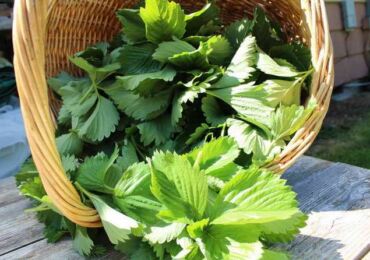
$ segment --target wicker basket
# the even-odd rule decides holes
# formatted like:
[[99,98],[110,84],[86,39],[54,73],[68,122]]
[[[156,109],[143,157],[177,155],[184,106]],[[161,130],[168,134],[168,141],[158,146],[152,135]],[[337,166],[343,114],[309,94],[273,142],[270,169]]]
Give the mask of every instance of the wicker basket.
[[[88,207],[83,204],[77,191],[67,177],[63,169],[55,141],[55,112],[57,108],[52,96],[47,87],[46,77],[54,75],[63,70],[76,73],[75,69],[68,61],[68,56],[96,42],[109,40],[119,31],[120,26],[115,16],[115,11],[120,8],[131,7],[139,1],[129,0],[17,0],[15,6],[14,36],[15,66],[18,87],[26,130],[34,161],[38,169],[46,191],[60,212],[70,220],[84,227],[101,227],[101,222],[96,210]],[[311,88],[311,97],[315,97],[319,105],[317,109],[297,133],[286,148],[273,163],[267,166],[274,172],[281,173],[293,164],[296,159],[306,151],[318,133],[328,108],[333,86],[333,54],[325,7],[324,0],[247,0],[223,0],[218,2],[222,12],[222,19],[225,24],[247,15],[251,15],[257,4],[261,6],[268,14],[270,18],[279,22],[289,39],[300,39],[311,47],[315,71]],[[198,0],[181,0],[181,5],[190,10],[201,8],[204,3]]]

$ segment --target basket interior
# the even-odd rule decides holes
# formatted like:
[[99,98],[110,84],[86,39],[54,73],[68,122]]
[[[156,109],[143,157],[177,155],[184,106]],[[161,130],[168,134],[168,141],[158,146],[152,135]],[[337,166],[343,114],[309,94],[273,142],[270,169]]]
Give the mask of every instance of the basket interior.
[[[46,71],[48,76],[52,76],[57,74],[61,71],[66,71],[72,73],[77,73],[76,69],[68,60],[69,56],[83,49],[89,45],[102,41],[109,41],[117,34],[121,27],[119,22],[115,15],[116,11],[121,8],[131,8],[138,4],[139,0],[58,0],[50,8],[48,20],[47,49],[46,47]],[[283,30],[289,40],[297,39],[308,43],[308,32],[303,13],[301,9],[299,1],[295,0],[218,0],[217,2],[221,10],[221,18],[223,23],[227,24],[247,16],[251,17],[256,7],[259,6],[263,8],[271,19],[279,23]],[[201,8],[205,5],[205,0],[177,0],[187,11],[193,11]]]

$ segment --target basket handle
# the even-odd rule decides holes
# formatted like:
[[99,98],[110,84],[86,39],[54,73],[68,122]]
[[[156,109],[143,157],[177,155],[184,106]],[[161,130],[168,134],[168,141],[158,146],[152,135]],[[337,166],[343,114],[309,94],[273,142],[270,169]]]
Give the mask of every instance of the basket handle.
[[16,0],[14,7],[14,23],[13,30],[14,52],[14,64],[18,90],[25,127],[30,149],[44,187],[48,195],[58,210],[66,217],[73,222],[84,227],[101,227],[101,223],[97,211],[83,204],[77,191],[66,175],[62,165],[60,156],[58,152],[55,140],[55,130],[49,105],[48,92],[45,70],[45,54],[48,12],[55,1],[43,0]]

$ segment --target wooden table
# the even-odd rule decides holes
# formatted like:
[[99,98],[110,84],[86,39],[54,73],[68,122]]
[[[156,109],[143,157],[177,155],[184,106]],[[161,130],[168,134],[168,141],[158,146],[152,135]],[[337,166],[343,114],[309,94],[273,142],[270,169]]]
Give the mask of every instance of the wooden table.
[[[370,171],[340,163],[333,163],[308,157],[304,157],[291,169],[284,176],[297,193],[303,211],[309,214],[308,225],[291,245],[280,246],[292,253],[293,259],[307,259],[311,260],[328,259],[365,259],[370,260]],[[29,206],[29,202],[19,196],[12,178],[0,181],[0,259],[82,259],[79,255],[74,252],[71,246],[71,241],[67,239],[57,244],[47,244],[42,234],[43,228],[36,220],[32,214],[22,212]],[[118,259],[123,258],[114,252],[110,252],[104,259]]]

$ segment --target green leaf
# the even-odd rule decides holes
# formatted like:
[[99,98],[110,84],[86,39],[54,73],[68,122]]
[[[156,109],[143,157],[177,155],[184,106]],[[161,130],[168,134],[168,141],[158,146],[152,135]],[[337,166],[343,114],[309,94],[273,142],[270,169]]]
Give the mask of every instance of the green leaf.
[[77,158],[73,155],[65,155],[67,156],[62,156],[62,163],[64,170],[68,173],[70,173],[76,171],[79,166],[79,163]]
[[180,5],[174,2],[169,2],[166,0],[146,0],[145,8],[140,8],[140,15],[145,24],[146,28],[146,37],[148,41],[155,43],[159,43],[165,41],[171,40],[173,37],[182,38],[185,33],[186,22],[185,21],[185,14]]
[[185,19],[187,23],[186,27],[186,31],[187,35],[193,35],[197,34],[202,26],[207,23],[218,18],[220,11],[218,7],[213,3],[207,3],[202,9],[192,13],[186,15]]
[[167,109],[170,104],[171,90],[167,90],[161,91],[153,96],[149,97],[141,97],[140,95],[132,93],[133,92],[123,90],[119,83],[113,86],[104,90],[114,101],[118,106],[119,110],[125,113],[129,116],[135,119],[140,120],[148,120],[153,119],[164,113]]
[[187,231],[190,237],[194,239],[201,238],[204,232],[204,230],[209,224],[209,219],[204,219],[197,222],[191,224],[187,226]]
[[281,77],[294,77],[299,75],[300,73],[296,71],[296,70],[292,65],[288,66],[285,66],[280,64],[269,56],[267,54],[260,52],[258,55],[257,64],[257,68],[266,74]]
[[138,164],[134,164],[126,170],[116,185],[114,191],[114,203],[124,212],[130,216],[147,224],[154,224],[158,221],[155,215],[161,210],[162,206],[150,192],[150,170],[147,164],[143,163]]
[[228,135],[234,138],[240,148],[243,149],[246,154],[250,154],[253,152],[255,141],[256,143],[256,138],[258,138],[258,131],[249,124],[241,120],[235,119],[229,119],[227,123],[229,127],[228,131]]
[[113,74],[121,68],[120,64],[118,63],[109,64],[102,67],[96,67],[88,62],[86,59],[80,57],[74,56],[76,57],[69,57],[70,61],[81,69],[88,73],[89,76],[92,81],[98,84],[99,83]]
[[[42,199],[46,194],[46,193],[43,187],[40,177],[36,176],[37,177],[31,177],[21,183],[18,187],[22,195],[28,197],[37,201],[41,201]],[[22,169],[21,171],[22,175],[26,169]]]
[[282,180],[278,176],[266,171],[259,170],[255,167],[248,170],[241,171],[229,182],[222,189],[219,194],[215,204],[214,220],[211,222],[215,233],[219,225],[223,232],[227,232],[227,227],[234,231],[236,226],[254,229],[256,229],[262,234],[297,234],[298,228],[302,226],[306,218],[303,213],[301,213],[297,207],[298,204],[295,197],[295,193],[289,187],[285,185],[286,181]]
[[228,104],[241,115],[242,118],[251,123],[263,129],[264,131],[269,132],[270,119],[273,112],[274,108],[266,105],[266,93],[262,86],[255,86],[253,82],[252,83],[241,85],[237,87],[227,88],[222,89],[208,90],[207,93],[218,98],[222,100]]
[[113,164],[108,170],[104,178],[104,184],[109,187],[115,187],[115,186],[118,182],[120,179],[122,175],[122,170],[119,166],[118,164]]
[[171,117],[165,114],[163,115],[150,121],[145,122],[138,125],[137,126],[140,132],[141,136],[141,140],[146,147],[154,142],[156,146],[158,146],[165,143],[170,137],[174,130],[173,125],[172,127]]
[[85,255],[87,256],[91,254],[94,244],[94,243],[89,236],[86,228],[81,228],[83,227],[76,226],[76,230],[74,235],[73,244],[73,248],[81,255]]
[[241,149],[248,155],[253,153],[253,162],[257,165],[263,165],[270,161],[274,159],[276,155],[280,153],[282,149],[285,145],[285,141],[279,140],[273,141],[260,130],[244,121],[235,119],[229,119],[228,122],[229,127],[228,134],[235,139]]
[[44,229],[43,234],[47,240],[48,243],[55,243],[62,239],[65,235],[69,233],[73,236],[75,232],[76,225],[74,224],[64,217],[63,217],[57,213],[49,209],[45,209],[44,211],[37,212],[37,217],[39,221],[45,224],[45,228]]
[[176,71],[172,68],[170,66],[166,66],[164,69],[156,72],[147,73],[136,75],[117,77],[117,81],[114,87],[120,88],[123,90],[133,90],[137,92],[142,95],[146,95],[155,94],[153,93],[157,88],[161,89],[161,87],[166,86],[164,82],[169,82],[173,80],[176,75]]
[[192,166],[188,160],[184,157],[176,154],[156,152],[153,157],[151,162],[152,176],[152,185],[151,189],[153,194],[176,216],[187,217],[191,219],[200,219],[205,210],[207,200],[208,188],[206,175]]
[[96,257],[102,257],[107,254],[107,248],[101,245],[95,245],[92,250],[91,255],[91,256]]
[[234,138],[240,148],[243,149],[246,154],[250,154],[252,153],[255,140],[254,139],[254,135],[255,135],[253,127],[249,124],[241,120],[229,118],[227,122],[227,123],[229,127],[228,131],[228,135]]
[[121,22],[123,26],[123,32],[128,42],[132,44],[144,41],[146,38],[145,25],[142,19],[141,19],[139,10],[135,9],[122,9],[117,12],[117,16],[118,18]]
[[69,126],[71,122],[71,114],[67,107],[65,105],[61,105],[63,106],[61,107],[58,115],[58,124],[65,126]]
[[186,69],[205,68],[209,66],[207,56],[209,46],[205,43],[201,42],[199,48],[197,49],[185,41],[175,39],[171,42],[165,42],[161,43],[156,51],[153,55],[154,59],[164,63],[168,62],[176,66],[181,68],[182,70]]
[[33,181],[33,178],[38,176],[39,175],[35,165],[32,159],[33,158],[30,158],[22,165],[20,170],[19,171],[15,176],[16,182],[17,187],[26,182]]
[[207,259],[217,259],[221,260],[222,259],[226,260],[243,259],[251,259],[256,260],[260,259],[263,253],[263,247],[262,243],[258,241],[254,243],[240,243],[234,240],[230,239],[222,239],[220,240],[214,239],[210,236],[205,242],[206,255]]
[[72,116],[76,117],[80,117],[85,115],[89,112],[96,102],[98,96],[94,92],[90,81],[86,79],[81,79],[78,81],[71,81],[65,86],[60,89],[59,92],[62,97],[63,102],[63,106]]
[[264,249],[263,255],[261,259],[264,260],[287,260],[291,259],[288,255],[282,252],[278,252],[270,250],[268,250]]
[[120,197],[131,195],[141,195],[146,193],[149,187],[150,181],[150,169],[148,165],[144,163],[140,163],[138,164],[134,164],[127,169],[124,173],[119,181],[116,185],[114,189],[114,195]]
[[209,70],[205,71],[195,70],[187,72],[193,76],[193,78],[189,81],[185,83],[181,82],[179,82],[180,87],[182,85],[195,91],[198,93],[205,93],[207,89],[213,88],[213,84],[219,80],[223,75],[223,69],[220,67],[214,66],[209,69]]
[[114,249],[128,256],[131,256],[141,245],[143,243],[141,239],[132,235],[131,235],[129,240],[123,241],[125,242],[120,242],[116,245],[115,245]]
[[113,197],[114,204],[119,207],[121,211],[128,215],[128,216],[148,225],[148,226],[157,225],[159,220],[156,216],[161,209],[163,205],[157,201],[154,197],[146,196],[130,195],[123,197]]
[[214,36],[210,38],[207,42],[208,48],[209,48],[208,55],[207,54],[210,63],[213,64],[220,65],[224,65],[228,64],[231,58],[232,52],[232,48],[228,40],[224,37],[220,35],[218,36]]
[[200,45],[198,49],[194,51],[190,52],[185,52],[177,54],[169,58],[169,62],[174,65],[182,69],[183,70],[192,70],[198,68],[204,70],[209,69],[210,66],[207,55],[209,51],[209,47],[208,47],[207,43],[200,43]]
[[220,24],[219,20],[212,20],[207,23],[206,23],[200,27],[198,34],[202,36],[208,36],[216,34],[220,31],[222,30],[222,26]]
[[128,169],[132,164],[139,162],[139,159],[137,155],[135,147],[131,141],[127,141],[126,139],[124,146],[122,148],[121,156],[117,158],[117,163],[122,170],[124,171]]
[[251,36],[247,36],[244,40],[235,54],[226,72],[227,75],[242,80],[246,80],[251,77],[252,73],[256,71],[254,67],[257,61],[257,52],[256,39]]
[[109,62],[108,55],[109,43],[105,42],[100,42],[92,46],[88,46],[86,49],[75,54],[75,57],[81,58],[88,62],[91,66],[98,68],[102,67],[108,64]]
[[233,162],[232,162],[218,169],[208,173],[208,182],[209,186],[213,186],[209,184],[218,184],[214,186],[218,189],[215,190],[221,189],[225,184],[227,182],[242,168],[240,166]]
[[88,190],[107,193],[109,194],[113,193],[113,187],[106,186],[105,181],[106,175],[109,169],[117,158],[118,156],[118,149],[116,149],[110,158],[103,154],[99,154],[94,157],[87,158],[81,165],[78,170],[78,175],[77,180],[81,186]]
[[220,137],[222,138],[215,139],[207,143],[200,147],[195,149],[187,155],[188,159],[195,167],[199,167],[200,170],[204,170],[206,174],[212,174],[212,172],[217,170],[233,162],[239,155],[239,149],[236,142],[232,138],[226,137]]
[[117,126],[119,122],[119,114],[116,108],[113,103],[109,100],[103,97],[99,97],[96,104],[95,103],[95,108],[92,113],[79,127],[79,134],[88,138],[93,141],[101,141],[105,138],[107,138],[115,131]]
[[118,244],[119,242],[123,242],[129,239],[129,235],[141,228],[139,223],[133,219],[125,215],[111,207],[104,201],[102,197],[93,194],[82,189],[82,187],[79,187],[90,199],[98,212],[102,222],[104,229],[107,234],[109,239],[112,244]]
[[271,57],[276,58],[284,59],[295,66],[301,72],[310,70],[311,64],[311,53],[309,49],[309,48],[300,43],[295,42],[291,43],[277,46],[273,46],[270,50],[270,53]]
[[214,89],[229,88],[237,86],[239,86],[244,80],[239,79],[232,76],[230,76],[226,74],[224,74],[218,81],[213,84],[212,84],[210,88]]
[[47,81],[48,85],[59,95],[61,95],[59,91],[62,87],[67,86],[70,81],[74,81],[77,79],[73,77],[66,72],[62,71],[61,73],[54,77],[49,78]]
[[211,96],[207,96],[202,99],[202,110],[207,122],[208,123],[213,126],[216,127],[225,123],[228,117],[225,113],[225,112],[218,100],[214,98]]
[[152,248],[147,244],[141,243],[139,248],[135,250],[135,251],[130,257],[131,260],[155,260],[157,259],[154,253]]
[[301,76],[295,80],[291,81],[283,80],[276,79],[268,80],[260,84],[264,89],[266,93],[266,100],[268,104],[272,107],[276,107],[280,104],[287,105],[300,104],[301,94],[301,88],[304,80]]
[[120,52],[119,59],[121,65],[121,69],[125,75],[133,75],[156,72],[160,70],[162,66],[159,62],[155,61],[152,56],[155,53],[156,45],[148,43],[144,44],[138,45],[133,46],[129,45],[124,46]]
[[91,82],[85,79],[81,79],[83,80],[71,82],[66,86],[60,89],[65,108],[72,114],[78,124],[73,126],[78,133],[80,137],[85,137],[93,141],[101,141],[105,138],[109,137],[115,130],[119,120],[119,115],[117,110],[112,102],[99,94],[95,86],[91,85]]
[[78,155],[82,152],[83,148],[83,142],[75,132],[70,132],[70,133],[62,135],[58,137],[57,136],[56,142],[58,149],[59,153],[63,155]]
[[186,52],[191,52],[196,51],[196,48],[195,48],[190,44],[185,41],[180,40],[178,39],[174,39],[174,41],[164,42],[158,45],[158,47],[153,55],[153,59],[159,61],[159,62],[164,63],[168,62],[169,58],[173,57],[174,55],[179,54]]
[[253,34],[256,38],[258,46],[265,52],[268,53],[271,47],[274,46],[281,44],[281,40],[279,38],[280,33],[276,31],[276,27],[273,27],[272,24],[266,15],[262,8],[258,7],[255,10],[254,15],[254,19]]
[[250,34],[251,34],[253,26],[253,21],[251,21],[247,19],[243,19],[235,22],[231,24],[227,27],[225,29],[225,36],[228,40],[234,49],[238,49],[246,37]]
[[291,106],[280,106],[277,110],[272,116],[272,134],[278,139],[282,139],[290,136],[300,129],[305,122],[306,122],[308,118],[316,107],[316,103],[315,100],[311,100],[306,109],[302,106],[293,105]]
[[191,134],[189,138],[186,142],[187,145],[190,145],[194,143],[207,133],[207,132],[210,128],[208,124],[203,123],[203,124],[195,129],[194,133]]
[[192,35],[194,36],[189,36],[183,39],[185,41],[188,43],[189,43],[194,46],[199,46],[201,42],[206,42],[212,37],[210,36],[206,36]]
[[[156,200],[152,195],[148,193],[144,196],[136,195],[131,195],[124,197],[123,198],[119,197],[114,198],[117,203],[117,205],[121,207],[123,204],[126,205],[122,207],[122,209],[124,208],[128,209],[132,212],[136,212],[140,213],[136,215],[138,219],[143,219],[144,223],[149,224],[157,223],[158,219],[155,218],[155,214],[159,212],[162,208],[163,205]],[[144,215],[148,215],[151,219],[150,220],[146,219]],[[149,213],[149,211],[153,211],[156,213]],[[138,210],[138,209],[142,209],[143,211]]]
[[172,106],[171,122],[173,126],[176,126],[182,117],[184,108],[183,107],[185,104],[189,102],[194,103],[195,99],[197,98],[199,94],[197,91],[191,90],[186,90],[181,92],[177,92],[173,99]]
[[162,244],[170,242],[174,240],[182,233],[185,228],[186,224],[180,223],[174,223],[164,226],[159,226],[151,227],[148,233],[144,235],[144,238],[148,240],[150,243],[155,244]]
[[259,166],[264,166],[268,163],[274,160],[276,156],[280,154],[285,147],[286,145],[285,141],[280,139],[278,140],[274,140],[271,138],[264,137],[263,135],[258,135],[256,139],[255,146],[254,146],[252,162],[256,165]]

